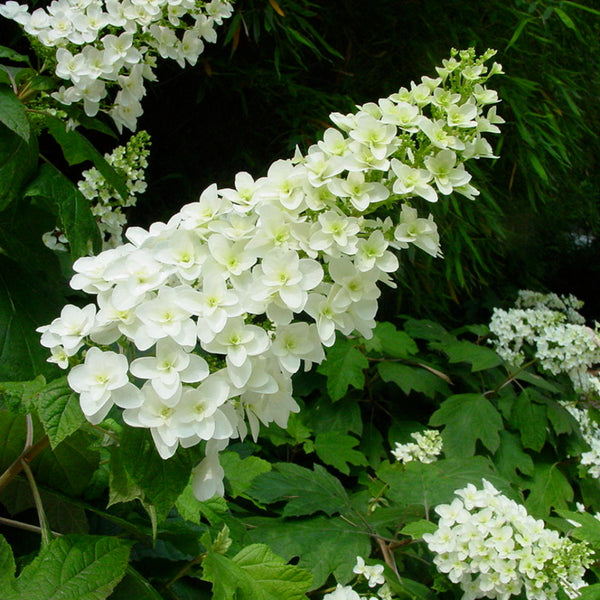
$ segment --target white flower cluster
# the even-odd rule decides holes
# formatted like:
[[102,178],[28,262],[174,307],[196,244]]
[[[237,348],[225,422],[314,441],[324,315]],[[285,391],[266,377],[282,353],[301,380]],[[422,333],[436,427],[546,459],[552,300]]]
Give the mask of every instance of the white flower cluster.
[[232,14],[232,4],[227,0],[212,0],[208,2],[194,0],[54,0],[45,8],[38,8],[30,12],[27,5],[10,0],[0,6],[0,15],[18,22],[27,34],[36,38],[46,47],[55,48],[56,76],[70,83],[51,95],[63,104],[82,102],[87,116],[95,116],[112,88],[118,90],[109,102],[109,113],[120,131],[125,127],[135,132],[137,120],[142,114],[141,100],[145,93],[144,79],[155,80],[153,69],[157,56],[174,60],[182,67],[187,63],[194,65],[204,48],[204,42],[216,42],[215,27]]
[[558,589],[563,590],[570,599],[580,596],[578,590],[585,586],[583,577],[591,562],[591,551],[586,543],[575,543],[553,531],[545,528],[543,521],[534,519],[522,506],[504,496],[490,483],[483,479],[483,489],[478,489],[471,484],[454,492],[457,497],[451,504],[440,505],[435,509],[440,518],[437,530],[432,534],[425,534],[423,538],[431,551],[435,553],[434,563],[439,571],[446,574],[453,583],[459,584],[464,593],[461,600],[474,600],[480,598],[507,600],[524,592],[527,600],[556,600]]
[[[600,361],[600,339],[595,331],[585,326],[583,318],[576,310],[584,304],[572,296],[560,298],[554,295],[543,295],[532,292],[521,292],[518,301],[519,306],[535,306],[535,308],[514,308],[509,310],[495,309],[489,325],[491,333],[496,337],[491,341],[497,353],[505,360],[514,365],[520,365],[528,358],[536,358],[541,368],[555,375],[565,373],[570,377],[576,390],[583,392],[591,392],[600,391],[600,380],[590,372],[591,367]],[[530,354],[526,356],[527,349]]]
[[416,441],[403,444],[395,442],[395,448],[391,453],[396,459],[404,464],[414,460],[424,463],[431,463],[437,460],[437,457],[443,452],[443,441],[440,432],[436,430],[428,430],[421,432],[417,432],[411,433],[411,437]]
[[[51,360],[65,368],[79,361],[75,356],[85,345],[112,346],[120,352],[92,347],[86,352],[84,362],[72,367],[67,380],[79,395],[83,411],[92,424],[101,422],[114,404],[124,409],[123,418],[131,426],[149,428],[161,457],[169,458],[177,450],[207,440],[207,458],[197,470],[197,495],[204,498],[207,490],[222,491],[218,453],[230,438],[258,435],[260,423],[286,426],[289,414],[300,410],[292,395],[291,375],[324,359],[324,347],[333,345],[337,333],[371,336],[380,293],[378,282],[393,284],[389,274],[398,268],[398,260],[391,250],[405,248],[412,243],[433,255],[439,255],[439,238],[432,218],[419,218],[416,209],[403,203],[400,211],[390,207],[414,195],[432,201],[455,190],[475,195],[463,162],[480,148],[486,156],[490,145],[480,136],[491,124],[480,112],[497,97],[481,83],[499,66],[487,71],[481,62],[493,53],[476,58],[473,51],[465,51],[453,62],[453,75],[424,82],[348,115],[331,116],[341,129],[330,128],[306,154],[273,163],[265,177],[255,180],[246,172],[235,176],[235,189],[206,188],[198,202],[186,205],[166,223],[154,223],[148,231],[132,227],[125,233],[130,243],[75,262],[71,287],[97,296],[97,302],[82,309],[68,305],[51,324],[40,328],[42,344],[52,350]],[[434,121],[446,134],[455,151],[430,140],[426,131]],[[399,221],[364,216],[382,206]],[[451,116],[457,112],[470,115],[467,123]],[[475,66],[482,79],[470,79]],[[435,120],[424,116],[427,106]]]
[[520,290],[514,307],[527,309],[531,308],[538,309],[546,308],[551,310],[560,312],[565,314],[568,323],[581,324],[585,323],[585,318],[578,312],[585,303],[571,294],[567,296],[550,293],[546,294],[529,290]]
[[[149,155],[150,137],[146,131],[140,131],[129,139],[125,146],[119,146],[109,154],[105,154],[104,158],[118,173],[124,177],[128,193],[127,198],[123,199],[95,167],[82,172],[83,179],[79,181],[77,185],[79,190],[86,199],[90,201],[92,213],[97,219],[103,242],[103,249],[113,248],[123,244],[123,228],[128,222],[121,209],[135,206],[138,194],[144,193],[147,187],[145,179],[145,170],[148,165],[147,159]],[[68,240],[60,228],[53,231],[45,233],[42,238],[47,247],[55,250],[67,251]]]
[[581,464],[587,467],[588,474],[593,478],[600,479],[600,424],[592,419],[588,410],[575,406],[570,403],[563,403],[563,405],[578,422],[583,437],[586,443],[590,445],[590,450],[582,453],[580,460]]
[[82,195],[92,203],[92,213],[97,217],[99,226],[102,236],[104,249],[113,248],[123,243],[123,228],[128,222],[121,209],[135,206],[137,199],[137,195],[142,194],[146,191],[145,170],[148,165],[148,157],[150,153],[150,137],[146,131],[140,131],[129,139],[125,146],[119,146],[111,153],[105,155],[105,159],[118,173],[124,177],[129,196],[123,199],[95,167],[82,172],[83,179],[77,184]]
[[[370,595],[368,600],[393,600],[393,596],[383,574],[384,569],[383,565],[366,565],[363,557],[357,556],[357,562],[352,571],[361,578],[365,579],[370,589],[378,585],[381,586],[377,591],[377,597]],[[323,600],[360,600],[361,596],[349,585],[345,586],[338,584],[335,590],[323,596]]]

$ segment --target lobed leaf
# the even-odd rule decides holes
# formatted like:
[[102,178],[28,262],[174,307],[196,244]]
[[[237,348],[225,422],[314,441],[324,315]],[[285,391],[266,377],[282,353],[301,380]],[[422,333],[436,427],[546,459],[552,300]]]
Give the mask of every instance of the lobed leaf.
[[572,502],[574,495],[573,490],[568,480],[558,467],[558,463],[537,463],[535,466],[532,480],[524,484],[524,488],[529,489],[529,494],[526,500],[525,505],[529,512],[538,517],[543,518],[548,516],[552,508],[559,509],[567,509],[568,503]]
[[359,444],[359,440],[352,436],[338,432],[334,431],[318,434],[315,439],[315,450],[318,456],[325,464],[333,466],[341,472],[347,475],[350,473],[349,465],[360,466],[367,466],[367,461],[363,453],[354,449]]
[[275,463],[272,471],[262,474],[255,478],[247,491],[248,495],[262,502],[268,504],[280,501],[287,501],[282,513],[285,516],[294,516],[309,515],[321,511],[329,515],[339,512],[349,503],[348,496],[340,481],[317,463],[312,471],[304,467],[290,463]]
[[445,455],[449,457],[465,457],[472,456],[475,452],[477,440],[480,440],[487,449],[494,453],[498,448],[500,443],[499,432],[505,427],[500,413],[484,395],[478,394],[461,394],[447,398],[429,420],[430,426],[440,426],[445,425],[442,434]]
[[350,385],[357,389],[362,390],[365,384],[364,377],[364,371],[369,366],[367,358],[361,351],[357,349],[354,342],[345,338],[340,338],[327,352],[327,359],[318,367],[318,372],[327,377],[327,391],[334,402],[342,398],[347,392]]
[[298,566],[311,572],[313,579],[312,590],[322,586],[332,573],[339,583],[348,583],[354,576],[352,570],[356,562],[356,556],[369,556],[371,548],[368,536],[360,534],[356,527],[341,518],[327,518],[323,516],[312,517],[312,518],[296,520],[254,517],[245,520],[253,527],[249,533],[252,540],[266,544],[284,559],[288,560],[299,556]]

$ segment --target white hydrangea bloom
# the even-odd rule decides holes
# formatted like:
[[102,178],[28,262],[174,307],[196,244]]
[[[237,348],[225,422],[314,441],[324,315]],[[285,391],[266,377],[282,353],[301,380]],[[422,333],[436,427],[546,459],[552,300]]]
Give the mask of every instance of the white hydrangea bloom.
[[[195,471],[194,488],[200,499],[224,491],[218,455],[232,437],[258,436],[261,424],[286,427],[290,414],[301,410],[293,395],[291,376],[301,368],[323,361],[325,348],[334,344],[337,333],[372,337],[380,292],[379,284],[394,285],[390,274],[399,266],[394,252],[412,244],[435,256],[440,255],[438,230],[432,217],[424,218],[404,200],[431,200],[423,186],[396,185],[403,172],[402,164],[430,173],[421,177],[445,195],[452,186],[468,180],[460,149],[453,150],[444,176],[439,148],[422,136],[411,138],[412,122],[429,110],[427,97],[449,100],[451,106],[469,105],[466,116],[484,109],[472,95],[475,84],[483,87],[488,75],[463,85],[463,96],[435,94],[443,79],[425,80],[408,92],[359,107],[354,115],[331,115],[339,129],[330,129],[306,157],[298,150],[293,160],[278,160],[269,167],[266,177],[254,180],[247,172],[236,175],[234,188],[219,189],[214,183],[202,192],[198,202],[187,204],[166,223],[155,223],[147,230],[135,227],[125,232],[129,243],[75,261],[72,287],[98,296],[99,311],[89,325],[74,326],[74,339],[58,329],[56,322],[42,329],[44,343],[53,350],[52,360],[66,367],[77,360],[78,346],[111,345],[122,354],[106,353],[110,370],[103,374],[90,364],[100,350],[92,346],[84,364],[72,367],[70,381],[80,396],[85,415],[98,423],[114,405],[126,409],[122,416],[129,426],[149,428],[161,457],[173,456],[179,446],[188,447],[206,440],[206,458]],[[131,35],[156,23],[152,6],[127,3],[122,13],[111,3],[110,19],[131,24]],[[108,39],[115,62],[127,61],[131,40],[123,35]],[[480,136],[471,126],[446,125],[449,134],[465,140]],[[461,68],[484,62],[492,52],[479,59],[471,51],[461,54]],[[214,22],[228,15],[226,2],[211,2]],[[92,172],[85,181],[90,193],[100,185],[98,175]],[[398,219],[368,218],[381,206]],[[137,177],[144,164],[131,168],[131,177]],[[429,157],[437,172],[426,171]],[[184,18],[171,10],[170,19]],[[129,404],[123,391],[130,391]]]
[[[183,68],[186,63],[195,65],[204,48],[204,42],[214,43],[216,39],[215,27],[231,16],[233,10],[232,3],[226,0],[213,0],[209,2],[173,2],[169,0],[155,0],[151,2],[104,0],[85,2],[78,0],[54,0],[45,8],[38,8],[29,13],[29,6],[10,0],[0,6],[0,15],[18,22],[27,34],[36,38],[45,46],[56,49],[56,75],[68,83],[51,96],[65,105],[83,101],[87,116],[95,116],[102,106],[113,119],[120,132],[124,126],[134,132],[142,112],[141,100],[145,94],[144,80],[156,80],[153,70],[157,56],[174,60]],[[107,99],[109,90],[117,88],[113,98]]]
[[575,543],[544,527],[544,522],[531,517],[522,506],[504,496],[489,481],[483,480],[483,486],[480,490],[472,484],[455,491],[456,499],[449,505],[439,505],[435,510],[440,517],[437,531],[422,537],[435,556],[434,563],[439,571],[461,587],[464,599],[488,598],[502,600],[524,593],[527,600],[556,600],[558,589],[563,590],[570,599],[580,596],[578,590],[586,585],[583,576],[591,563],[592,550],[584,543]]

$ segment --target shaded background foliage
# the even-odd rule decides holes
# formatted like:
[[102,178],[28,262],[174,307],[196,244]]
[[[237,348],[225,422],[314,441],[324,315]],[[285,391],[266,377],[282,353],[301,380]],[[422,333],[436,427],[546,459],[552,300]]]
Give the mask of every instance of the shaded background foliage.
[[596,301],[600,218],[598,208],[599,117],[595,108],[600,89],[599,64],[599,12],[592,2],[497,0],[484,3],[455,0],[383,0],[369,5],[351,0],[320,1],[298,0],[237,0],[235,17],[225,24],[219,43],[208,48],[197,67],[180,70],[177,66],[161,64],[158,83],[150,87],[141,126],[149,130],[154,140],[146,199],[131,216],[131,222],[146,225],[157,219],[165,219],[182,205],[197,198],[203,188],[215,181],[221,186],[232,185],[234,174],[242,169],[261,176],[273,160],[290,156],[296,144],[304,148],[315,142],[326,125],[330,111],[350,111],[354,104],[374,100],[427,73],[454,47],[496,48],[506,74],[495,83],[503,100],[499,110],[507,121],[495,147],[502,160],[475,165],[474,177],[482,195],[473,203],[461,197],[431,207],[440,225],[445,255],[443,262],[407,252],[399,276],[399,292],[388,301],[391,312],[399,311],[448,319],[485,318],[490,306],[522,286],[575,294],[586,300],[588,317],[600,317],[600,306]]

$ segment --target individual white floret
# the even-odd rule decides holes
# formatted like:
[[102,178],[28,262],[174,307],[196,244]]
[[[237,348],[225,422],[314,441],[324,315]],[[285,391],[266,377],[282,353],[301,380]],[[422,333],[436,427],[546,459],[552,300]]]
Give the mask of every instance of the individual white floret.
[[149,380],[157,394],[164,399],[172,397],[181,386],[182,382],[189,383],[196,383],[205,379],[209,373],[209,367],[205,360],[199,356],[185,352],[180,345],[170,338],[165,338],[158,341],[156,345],[156,356],[148,356],[135,359],[130,366],[130,372],[136,377]]
[[127,387],[129,390],[128,363],[126,356],[110,351],[103,352],[99,348],[93,347],[87,351],[84,363],[73,367],[66,378],[71,388],[80,394],[80,405],[84,414],[89,421],[96,424],[103,420],[114,403],[125,408],[138,405],[140,400],[135,394],[118,396],[113,394],[116,390]]

